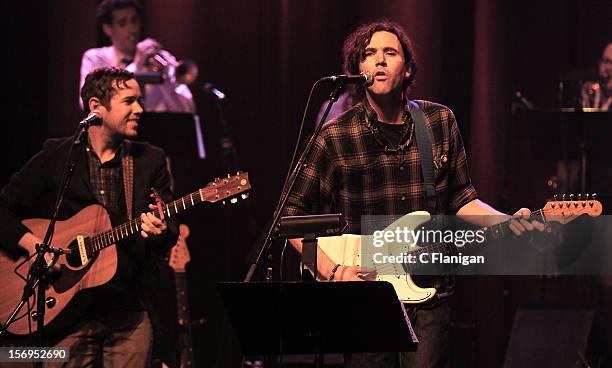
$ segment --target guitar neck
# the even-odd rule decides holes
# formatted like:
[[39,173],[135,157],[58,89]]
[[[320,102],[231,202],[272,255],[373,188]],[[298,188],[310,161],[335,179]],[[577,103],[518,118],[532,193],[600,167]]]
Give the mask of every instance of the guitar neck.
[[[480,229],[484,232],[486,240],[499,240],[504,238],[512,232],[509,227],[511,220],[509,220],[493,225],[489,227],[484,227]],[[528,221],[537,221],[541,223],[546,223],[547,221],[544,215],[543,209],[539,209],[539,210],[532,212],[530,217],[529,217]]]
[[[100,233],[94,236],[89,239],[92,251],[99,251],[120,241],[128,238],[140,232],[142,223],[141,218],[136,218],[105,232]],[[159,218],[170,218],[201,203],[209,201],[211,194],[211,189],[199,189],[199,190],[163,206],[162,208],[163,216],[158,209],[152,211],[155,216]]]
[[188,296],[187,291],[186,276],[185,272],[175,272],[176,294],[179,321],[183,323],[189,323],[190,319],[190,316],[188,304]]
[[[217,179],[205,187],[161,207],[161,213],[159,208],[152,211],[155,216],[159,218],[169,218],[201,203],[206,202],[214,203],[247,191],[251,188],[248,178],[248,173],[242,173],[238,172],[236,175],[221,179]],[[141,219],[137,218],[116,227],[110,230],[96,235],[86,239],[86,245],[89,251],[96,252],[112,245],[118,241],[128,238],[141,231]]]
[[182,368],[193,367],[194,365],[192,338],[191,340],[190,315],[188,301],[186,274],[184,271],[175,271],[176,291],[176,295],[179,325],[181,328],[179,332],[181,341],[180,366]]
[[[509,226],[512,220],[508,220],[491,226],[481,228],[476,231],[481,231],[484,235],[485,241],[500,240],[504,238],[512,232]],[[447,255],[456,253],[457,247],[452,243],[439,242],[434,244],[421,246],[416,248],[409,253],[418,256],[421,254],[426,253],[441,253]],[[529,221],[538,221],[545,224],[547,221],[542,208],[531,213]],[[462,248],[468,250],[482,245],[478,242],[477,242],[466,242]]]

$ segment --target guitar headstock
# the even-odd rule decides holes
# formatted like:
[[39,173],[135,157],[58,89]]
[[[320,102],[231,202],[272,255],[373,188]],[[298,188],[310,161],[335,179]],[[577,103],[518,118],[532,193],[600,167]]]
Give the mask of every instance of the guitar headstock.
[[190,233],[189,227],[184,224],[180,224],[179,229],[180,233],[176,244],[171,250],[169,260],[169,264],[175,272],[185,272],[185,268],[186,264],[190,262],[190,255],[189,250],[187,246],[186,239]]
[[548,221],[554,221],[565,224],[584,214],[594,217],[601,215],[603,209],[601,203],[596,198],[596,194],[593,194],[590,199],[588,193],[583,199],[582,195],[578,195],[578,199],[574,201],[574,196],[573,194],[569,196],[569,200],[565,200],[565,195],[563,195],[561,200],[557,200],[557,196],[555,194],[555,200],[547,202],[545,207],[542,210],[544,215]]
[[248,198],[246,193],[252,188],[248,178],[248,173],[237,172],[237,174],[232,176],[228,174],[227,178],[216,179],[201,190],[204,200],[213,203],[224,200],[231,197],[231,203],[235,203],[238,200],[236,196],[240,194],[242,199]]

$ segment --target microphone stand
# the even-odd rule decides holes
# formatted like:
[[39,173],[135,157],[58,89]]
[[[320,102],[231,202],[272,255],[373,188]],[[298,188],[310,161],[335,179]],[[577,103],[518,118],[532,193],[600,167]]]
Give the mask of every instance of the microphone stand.
[[[91,124],[91,122],[82,121],[73,136],[73,143],[70,148],[64,170],[62,182],[57,197],[52,217],[48,226],[46,232],[43,242],[36,245],[36,250],[37,256],[28,273],[28,280],[24,288],[24,292],[20,302],[0,330],[0,336],[4,334],[15,320],[16,316],[29,299],[34,293],[37,287],[37,311],[32,315],[28,314],[28,318],[33,317],[37,323],[37,337],[36,342],[37,346],[43,346],[44,342],[44,322],[45,310],[47,303],[55,305],[55,300],[46,301],[46,290],[49,286],[49,267],[55,263],[60,255],[66,253],[64,250],[53,247],[49,244],[53,236],[55,225],[59,211],[65,195],[69,187],[79,156],[73,157],[74,147],[79,144],[84,143],[87,136],[87,131]],[[45,258],[46,253],[54,254],[53,260],[48,264]],[[34,366],[42,368],[42,361],[37,361]]]
[[[232,163],[236,167],[240,167],[237,151],[230,132],[230,125],[226,119],[223,107],[224,99],[219,98],[216,94],[212,93],[218,114],[222,127],[223,135],[220,141],[223,154],[224,171],[229,174],[232,169]],[[232,223],[231,218],[231,210],[229,206],[224,207],[224,215],[225,219],[224,224],[224,240],[226,244],[231,244],[231,233],[230,224]],[[256,226],[252,208],[250,204],[252,201],[246,201],[247,211],[249,219],[249,226],[251,231],[251,235],[255,236],[256,230]],[[225,256],[229,259],[231,254],[227,253],[232,249],[226,246]]]
[[[273,220],[269,225],[266,231],[266,235],[258,249],[256,255],[252,261],[246,276],[243,282],[251,282],[258,265],[261,261],[264,254],[268,253],[273,240],[277,233],[281,214],[286,205],[290,194],[302,170],[305,165],[305,161],[311,150],[316,138],[319,134],[332,106],[338,99],[341,90],[344,84],[344,80],[334,80],[335,84],[333,89],[329,96],[329,101],[322,117],[304,150],[301,155],[291,174],[284,183],[280,199],[275,210]],[[315,275],[317,271],[314,269]]]

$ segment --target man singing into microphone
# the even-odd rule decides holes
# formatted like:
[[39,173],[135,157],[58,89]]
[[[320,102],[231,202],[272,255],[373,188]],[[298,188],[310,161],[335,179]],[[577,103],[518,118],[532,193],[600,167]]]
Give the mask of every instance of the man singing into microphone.
[[[104,0],[98,6],[96,15],[104,33],[109,37],[112,42],[111,46],[89,49],[82,56],[80,86],[82,88],[86,75],[97,68],[107,66],[125,68],[134,73],[156,71],[161,67],[150,58],[156,55],[160,55],[166,60],[176,63],[175,57],[161,47],[159,42],[151,38],[140,41],[142,23],[142,6],[135,0]],[[163,84],[148,84],[145,89],[144,104],[147,112],[180,112],[195,113],[195,107],[192,95],[187,85],[179,83],[176,79],[175,70],[171,65],[162,70],[165,77]]]
[[[97,69],[85,77],[81,95],[86,112],[97,111],[101,121],[90,127],[85,144],[78,144],[74,149],[78,158],[73,177],[59,212],[58,221],[78,216],[79,211],[93,204],[102,205],[108,212],[113,226],[121,225],[131,218],[141,218],[141,233],[115,244],[118,262],[115,275],[107,284],[78,292],[67,308],[59,314],[58,319],[72,306],[76,308],[69,311],[72,319],[78,318],[75,324],[64,325],[59,336],[49,336],[57,347],[69,348],[69,367],[97,366],[114,367],[145,367],[149,365],[154,328],[160,326],[158,297],[160,278],[158,267],[164,262],[161,256],[175,243],[178,236],[178,227],[173,218],[162,220],[150,211],[158,207],[151,204],[149,188],[155,188],[164,201],[171,202],[170,176],[163,150],[148,144],[129,141],[137,135],[140,116],[142,112],[140,88],[132,73],[122,69],[110,67]],[[0,192],[0,250],[15,259],[26,250],[32,255],[35,245],[42,241],[19,221],[29,218],[50,218],[52,213],[69,150],[73,142],[73,138],[49,139],[41,150],[22,168]],[[85,311],[82,316],[74,313],[80,310]]]
[[[427,210],[434,214],[456,215],[480,226],[488,226],[510,217],[499,212],[480,200],[471,182],[464,147],[455,117],[449,108],[432,102],[416,100],[419,109],[424,113],[426,129],[431,141],[435,191],[433,200],[428,201],[421,164],[422,147],[417,147],[415,135],[416,114],[407,97],[407,91],[413,82],[418,68],[410,39],[398,24],[386,20],[360,26],[345,40],[343,52],[345,73],[354,75],[363,72],[370,72],[374,79],[372,86],[358,88],[359,102],[349,110],[324,125],[291,194],[284,216],[331,213],[343,213],[351,233],[360,233],[362,215],[399,216],[418,210]],[[445,367],[448,357],[450,310],[449,298],[454,286],[451,277],[440,275],[421,287],[437,287],[439,297],[431,302],[407,308],[419,341],[415,351],[399,353],[353,354],[347,357],[347,367]],[[360,267],[336,265],[325,253],[318,251],[318,276],[331,281],[360,281]],[[509,226],[516,235],[535,228],[542,229],[543,224],[526,221],[531,211],[521,208]],[[301,253],[301,241],[292,241],[292,245]],[[335,308],[322,301],[321,308]],[[342,339],[342,331],[338,331],[337,339]],[[365,340],[376,336],[363,336]]]

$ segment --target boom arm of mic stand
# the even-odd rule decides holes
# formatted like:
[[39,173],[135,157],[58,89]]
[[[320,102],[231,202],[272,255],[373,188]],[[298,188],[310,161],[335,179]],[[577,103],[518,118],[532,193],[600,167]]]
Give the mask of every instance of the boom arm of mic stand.
[[332,91],[329,96],[329,100],[326,109],[308,143],[304,149],[300,157],[291,174],[284,183],[280,201],[275,210],[273,220],[266,231],[266,235],[254,261],[251,264],[243,282],[251,282],[258,265],[262,258],[263,254],[267,253],[272,243],[274,233],[281,216],[282,212],[286,205],[290,194],[301,171],[305,160],[311,150],[314,143],[322,128],[323,124],[327,118],[332,106],[338,99],[342,87],[342,83],[336,83]]

